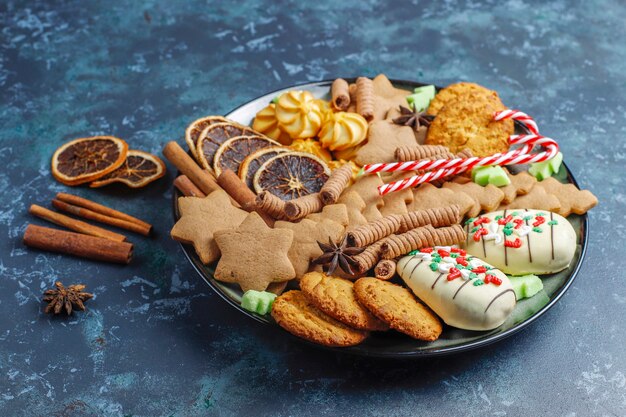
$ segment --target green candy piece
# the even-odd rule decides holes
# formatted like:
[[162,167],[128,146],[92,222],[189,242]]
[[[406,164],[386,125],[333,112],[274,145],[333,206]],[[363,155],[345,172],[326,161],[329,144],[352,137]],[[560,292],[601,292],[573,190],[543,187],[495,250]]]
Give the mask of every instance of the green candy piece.
[[243,295],[241,303],[242,307],[247,310],[262,315],[269,313],[276,296],[275,294],[269,292],[263,291],[247,290]]
[[436,93],[435,88],[432,84],[427,86],[419,87],[414,89],[414,93],[406,97],[407,101],[411,107],[420,112],[425,110],[429,106],[430,102],[435,96]]
[[533,231],[538,233],[542,233],[544,231],[539,227],[533,227],[532,231],[533,229]]
[[499,166],[483,166],[472,169],[472,180],[479,185],[484,186],[491,184],[495,186],[500,187],[508,185],[511,183],[510,179],[504,170]]
[[561,152],[558,152],[556,156],[550,160],[541,162],[534,163],[530,164],[528,172],[540,181],[550,177],[558,172],[563,160],[563,156]]
[[519,300],[532,297],[543,289],[543,283],[539,277],[535,275],[531,274],[530,275],[518,276],[508,276],[511,283],[514,291],[516,295],[516,299]]
[[434,262],[429,265],[429,266],[432,271],[437,271],[438,269],[438,264]]
[[547,224],[551,226],[558,225],[558,221],[556,220],[552,220],[547,223]]
[[504,230],[503,228],[503,232],[506,236],[510,236],[513,232],[513,229],[509,228],[505,228]]

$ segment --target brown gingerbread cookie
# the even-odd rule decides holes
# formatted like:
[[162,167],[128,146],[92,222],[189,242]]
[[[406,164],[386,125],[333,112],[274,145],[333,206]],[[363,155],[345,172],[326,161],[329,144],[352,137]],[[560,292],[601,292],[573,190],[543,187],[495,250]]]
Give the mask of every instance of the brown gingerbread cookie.
[[[377,190],[379,186],[383,185],[383,182],[379,176],[375,174],[370,175],[363,175],[356,179],[354,183],[346,189],[342,195],[352,192],[356,192],[361,197],[365,204],[363,214],[368,221],[371,221],[382,217],[380,210],[384,205],[384,201]],[[340,196],[339,202],[342,202],[342,197]]]
[[338,203],[345,205],[347,210],[348,218],[348,225],[346,226],[346,230],[350,230],[361,225],[368,223],[367,218],[362,214],[366,207],[366,204],[357,192],[353,191],[343,192],[339,199]]
[[432,341],[436,340],[442,332],[442,326],[437,316],[417,300],[409,290],[399,285],[373,278],[366,277],[356,281],[354,285],[354,292],[358,301],[377,317],[394,329],[419,340]]
[[526,195],[533,187],[537,181],[535,177],[531,175],[526,171],[523,171],[517,174],[512,174],[505,168],[503,168],[511,182],[510,184],[499,188],[504,193],[504,197],[502,201],[503,204],[511,203],[518,195]]
[[325,206],[321,212],[309,214],[305,219],[308,219],[313,221],[318,222],[325,220],[331,220],[336,222],[340,224],[345,227],[349,225],[349,220],[348,209],[346,205],[338,203]]
[[285,293],[276,298],[272,306],[271,315],[278,324],[289,332],[301,338],[330,347],[344,347],[357,345],[366,339],[369,333],[366,331],[354,329],[336,320],[322,312],[313,305],[301,291],[293,290]]
[[319,248],[318,241],[326,243],[330,240],[335,241],[340,240],[345,228],[339,223],[328,219],[317,222],[308,219],[304,219],[297,223],[293,223],[286,221],[277,221],[274,227],[277,229],[288,229],[293,231],[294,239],[288,252],[288,256],[295,270],[295,275],[298,280],[308,272],[311,260],[316,258],[322,255],[323,251]]
[[232,205],[229,195],[224,190],[217,190],[202,198],[194,197],[182,197],[178,199],[178,205],[181,216],[172,229],[171,236],[174,240],[192,245],[203,263],[207,264],[219,259],[220,251],[214,239],[214,233],[219,230],[237,228],[244,220],[248,213]]
[[441,109],[429,127],[425,143],[431,145],[440,145],[447,146],[452,153],[456,153],[467,147],[474,156],[481,157],[489,156],[494,154],[507,152],[509,148],[508,137],[514,133],[514,124],[512,118],[500,121],[494,121],[493,116],[495,112],[505,108],[492,98],[470,93],[466,93],[446,103],[446,106]]
[[441,109],[454,100],[469,93],[473,94],[477,96],[482,96],[490,98],[495,101],[500,103],[503,109],[504,107],[496,91],[490,90],[477,84],[468,82],[460,82],[458,83],[452,84],[438,92],[434,99],[431,102],[426,112],[430,115],[437,115]]
[[[408,208],[413,202],[414,198],[412,189],[406,189],[387,194],[383,198],[384,206],[380,210],[381,214],[385,216],[393,214],[404,214],[408,213]],[[398,181],[408,178],[416,174],[413,172],[398,172],[384,177],[384,182],[387,183]]]
[[442,187],[450,189],[456,193],[464,193],[474,200],[475,204],[472,210],[467,213],[468,217],[476,217],[481,211],[488,212],[495,210],[501,203],[504,197],[504,193],[496,186],[489,184],[484,187],[473,182],[470,181],[464,184],[460,184],[455,182],[445,182]]
[[374,316],[365,308],[357,302],[353,289],[353,282],[340,278],[329,276],[320,272],[309,272],[300,281],[300,287],[305,295],[318,309],[339,321],[351,327],[358,329],[372,331],[383,331],[388,329],[387,325],[379,320]]
[[552,177],[550,177],[536,184],[535,187],[541,187],[549,194],[553,195],[559,200],[560,206],[558,213],[564,217],[566,217],[573,213],[581,215],[597,205],[598,201],[596,197],[588,190],[580,190],[573,184],[564,184]]
[[239,226],[235,229],[215,231],[214,237],[222,255],[217,265],[214,276],[219,281],[239,284],[243,291],[252,290],[265,291],[270,283],[287,281],[293,279],[296,274],[288,255],[293,239],[294,231],[287,229],[271,229],[256,212],[251,212]]
[[368,133],[367,140],[356,152],[354,162],[361,166],[368,164],[383,162],[391,162],[395,160],[395,150],[400,147],[416,145],[417,143],[412,128],[408,126],[398,125],[386,120],[376,120],[370,124]]
[[537,183],[527,194],[516,197],[515,200],[508,204],[504,204],[499,207],[498,210],[511,209],[531,209],[551,211],[558,213],[561,208],[561,204],[558,198],[551,194],[547,193],[544,187],[539,187]]
[[469,212],[479,207],[475,200],[464,193],[456,193],[450,189],[442,188],[438,188],[431,184],[426,183],[414,188],[414,200],[409,207],[409,211],[430,209],[455,205],[459,206],[459,211],[461,218]]

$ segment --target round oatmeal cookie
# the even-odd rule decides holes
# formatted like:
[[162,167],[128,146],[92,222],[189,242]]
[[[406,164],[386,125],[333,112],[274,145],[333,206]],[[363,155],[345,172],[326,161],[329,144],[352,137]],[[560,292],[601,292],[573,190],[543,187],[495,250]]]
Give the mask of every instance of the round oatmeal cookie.
[[375,331],[383,331],[388,329],[388,326],[373,315],[356,300],[353,288],[353,282],[340,278],[328,276],[320,272],[311,272],[304,275],[299,283],[301,289],[306,297],[310,301],[319,309],[335,319],[356,329]]
[[370,334],[366,331],[354,329],[336,320],[317,309],[305,296],[302,291],[293,290],[287,292],[276,298],[272,306],[271,315],[278,324],[289,332],[301,338],[330,347],[344,347],[358,345]]
[[361,278],[354,283],[354,290],[357,300],[381,320],[397,331],[404,333],[418,340],[433,341],[439,337],[442,331],[442,326],[440,321],[434,313],[424,305],[418,302],[409,290],[399,285],[373,278]]
[[455,154],[466,148],[470,150],[474,156],[479,157],[489,156],[493,154],[507,152],[509,148],[508,137],[514,133],[514,122],[510,119],[499,121],[493,121],[494,112],[504,109],[501,103],[492,97],[488,97],[471,93],[466,93],[447,103],[441,110],[430,125],[426,138],[425,143],[429,145],[442,145],[448,147],[450,151]]
[[490,90],[478,84],[467,82],[460,82],[458,83],[452,84],[438,92],[434,99],[430,103],[428,109],[425,111],[430,115],[437,115],[443,107],[444,107],[450,102],[457,99],[458,97],[469,93],[485,97],[490,97],[501,104],[504,110],[504,107],[496,91]]

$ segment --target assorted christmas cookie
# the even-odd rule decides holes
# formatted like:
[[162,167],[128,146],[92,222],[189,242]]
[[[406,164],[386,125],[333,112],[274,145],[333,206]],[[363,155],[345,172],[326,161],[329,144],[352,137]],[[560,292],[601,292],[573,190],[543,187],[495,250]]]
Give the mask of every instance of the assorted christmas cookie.
[[505,274],[491,265],[459,248],[443,247],[428,247],[411,253],[397,261],[397,272],[414,294],[427,305],[448,325],[467,330],[490,330],[500,326],[513,311],[516,301],[515,293],[509,280]]
[[506,273],[514,275],[537,274],[546,274],[558,272],[568,267],[573,259],[576,250],[577,240],[576,233],[568,220],[556,213],[529,209],[513,209],[493,212],[470,218],[465,221],[465,228],[467,236],[464,246],[468,253],[482,259]]

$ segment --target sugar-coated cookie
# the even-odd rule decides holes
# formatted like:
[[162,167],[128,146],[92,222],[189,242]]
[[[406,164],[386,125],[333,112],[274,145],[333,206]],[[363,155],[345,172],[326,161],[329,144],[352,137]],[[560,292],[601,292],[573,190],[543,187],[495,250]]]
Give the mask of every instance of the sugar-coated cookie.
[[336,320],[317,309],[305,296],[301,291],[293,290],[287,292],[276,298],[272,306],[271,315],[278,324],[289,332],[304,339],[330,347],[344,347],[356,345],[366,339],[369,333],[366,331],[354,329]]
[[469,330],[490,330],[501,325],[515,308],[516,297],[511,284],[506,275],[502,272],[476,257],[466,254],[463,250],[447,247],[435,247],[423,249],[400,259],[397,264],[397,272],[417,297],[425,303],[448,325]]
[[387,330],[388,326],[379,320],[357,301],[353,289],[353,282],[340,278],[326,275],[320,272],[310,272],[303,276],[300,282],[300,288],[308,299],[319,309],[330,316],[354,328],[358,329],[374,331],[380,331]]
[[411,292],[405,288],[387,281],[366,277],[355,281],[354,289],[357,300],[382,321],[394,329],[419,340],[432,341],[436,340],[442,332],[442,327],[438,318],[426,307],[417,301]]

